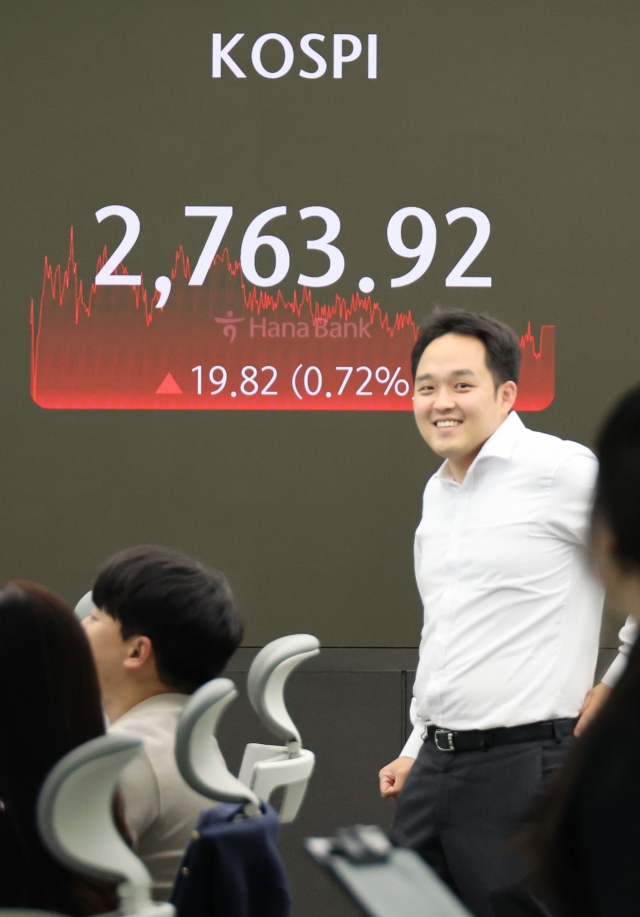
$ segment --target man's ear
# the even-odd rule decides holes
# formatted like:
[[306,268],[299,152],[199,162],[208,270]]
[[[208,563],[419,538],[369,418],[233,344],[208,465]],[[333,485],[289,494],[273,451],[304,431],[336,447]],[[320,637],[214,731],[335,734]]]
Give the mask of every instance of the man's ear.
[[506,410],[507,413],[512,410],[517,398],[517,387],[516,383],[510,380],[501,385],[498,391],[498,397],[502,405]]
[[151,640],[145,636],[136,636],[127,641],[128,645],[128,652],[123,664],[126,669],[133,670],[140,669],[147,665],[150,661],[154,663],[154,652]]

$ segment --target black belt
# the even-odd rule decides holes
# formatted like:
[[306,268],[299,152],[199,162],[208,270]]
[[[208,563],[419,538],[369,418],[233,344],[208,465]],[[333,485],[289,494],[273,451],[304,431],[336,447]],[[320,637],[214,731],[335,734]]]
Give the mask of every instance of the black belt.
[[449,752],[487,749],[495,746],[536,740],[553,739],[559,743],[563,737],[571,735],[577,722],[577,718],[559,719],[520,725],[512,727],[501,727],[485,730],[453,731],[441,728],[434,725],[429,725],[423,738],[427,737],[433,740],[437,748],[443,752]]

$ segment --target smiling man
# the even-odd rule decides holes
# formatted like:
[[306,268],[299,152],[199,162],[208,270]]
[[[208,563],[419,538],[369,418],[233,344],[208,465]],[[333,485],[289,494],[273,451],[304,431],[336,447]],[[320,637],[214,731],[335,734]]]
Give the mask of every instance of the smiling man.
[[416,849],[449,883],[477,917],[498,917],[504,890],[518,886],[527,914],[548,913],[525,887],[526,867],[511,842],[526,824],[529,811],[574,739],[610,692],[604,683],[592,689],[602,608],[602,594],[588,570],[586,540],[597,462],[585,446],[527,429],[513,409],[516,400],[520,355],[519,340],[510,328],[494,318],[462,311],[437,310],[420,334],[412,355],[415,419],[423,439],[444,462],[425,488],[422,519],[415,535],[415,568],[425,618],[411,712],[414,729],[400,757],[379,771],[382,796],[398,798],[394,828],[396,842]]

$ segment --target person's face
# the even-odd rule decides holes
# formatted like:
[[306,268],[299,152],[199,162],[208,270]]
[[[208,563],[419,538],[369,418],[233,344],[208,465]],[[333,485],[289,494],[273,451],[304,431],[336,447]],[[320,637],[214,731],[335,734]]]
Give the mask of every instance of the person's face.
[[506,418],[515,401],[517,390],[515,382],[506,382],[496,389],[494,379],[486,364],[486,351],[483,343],[475,337],[450,333],[438,338],[429,344],[423,353],[417,368],[414,392],[414,413],[418,428],[425,441],[436,454],[459,466],[469,466],[482,446]]
[[130,654],[130,641],[123,641],[121,632],[120,623],[105,612],[95,607],[89,615],[81,621],[90,643],[97,670],[100,684],[103,695],[109,693],[111,688],[118,685],[123,675],[123,667]]

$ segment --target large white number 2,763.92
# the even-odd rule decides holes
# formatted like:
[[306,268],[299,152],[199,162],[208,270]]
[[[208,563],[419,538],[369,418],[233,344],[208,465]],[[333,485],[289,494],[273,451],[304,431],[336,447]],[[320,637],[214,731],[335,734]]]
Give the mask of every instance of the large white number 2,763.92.
[[[282,283],[290,270],[290,254],[285,242],[277,236],[263,232],[268,223],[287,215],[287,206],[276,206],[263,211],[251,221],[244,234],[241,245],[240,258],[243,273],[248,282],[260,287],[269,287]],[[437,234],[435,221],[427,211],[419,207],[403,207],[391,216],[387,228],[387,237],[391,251],[404,258],[417,258],[416,262],[408,272],[389,281],[392,288],[407,286],[422,277],[431,265],[435,254]],[[296,283],[312,288],[328,287],[338,282],[345,270],[345,256],[334,243],[340,232],[340,219],[333,210],[320,206],[309,206],[298,211],[301,219],[317,218],[325,223],[324,235],[307,241],[307,249],[318,251],[327,257],[327,270],[317,277],[300,272]],[[115,271],[132,249],[140,233],[140,219],[132,209],[121,205],[109,205],[95,213],[98,223],[111,216],[121,217],[125,224],[125,234],[113,253],[99,270],[95,278],[95,285],[137,286],[142,283],[142,275]],[[491,287],[491,276],[466,276],[466,271],[484,248],[490,235],[490,222],[485,213],[473,207],[460,207],[446,213],[448,225],[462,218],[472,219],[476,227],[476,234],[471,244],[445,279],[446,287]],[[214,222],[189,280],[190,286],[202,286],[218,252],[233,215],[233,206],[185,206],[185,216],[213,218]],[[420,241],[413,247],[406,245],[403,239],[403,229],[406,219],[418,219],[421,228]],[[255,256],[261,247],[271,248],[275,265],[267,277],[259,273]],[[165,281],[170,289],[169,278],[158,278]]]

